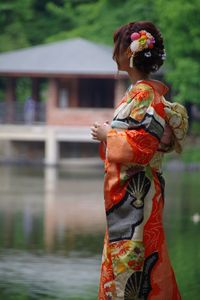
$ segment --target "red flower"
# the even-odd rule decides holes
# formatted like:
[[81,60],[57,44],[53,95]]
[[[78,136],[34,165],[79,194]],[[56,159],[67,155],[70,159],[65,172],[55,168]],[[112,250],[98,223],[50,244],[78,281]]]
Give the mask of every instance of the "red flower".
[[150,94],[148,90],[143,90],[145,91],[141,91],[137,96],[137,98],[140,102],[142,100],[148,99]]
[[141,267],[141,265],[136,265],[134,268],[134,270],[138,271],[141,270],[142,265]]
[[135,265],[136,264],[136,260],[132,260],[128,262],[129,267],[131,267]]

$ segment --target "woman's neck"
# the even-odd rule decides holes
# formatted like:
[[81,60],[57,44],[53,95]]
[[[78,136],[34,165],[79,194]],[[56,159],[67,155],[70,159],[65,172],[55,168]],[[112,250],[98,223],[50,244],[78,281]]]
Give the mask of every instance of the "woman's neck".
[[134,68],[130,68],[128,71],[128,74],[130,79],[133,85],[134,84],[137,82],[141,80],[150,80],[150,78],[148,74],[143,74]]

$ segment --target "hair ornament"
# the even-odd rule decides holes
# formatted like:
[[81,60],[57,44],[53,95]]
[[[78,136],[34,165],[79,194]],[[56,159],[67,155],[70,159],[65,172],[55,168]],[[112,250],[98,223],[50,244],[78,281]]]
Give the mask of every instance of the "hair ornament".
[[[155,42],[155,38],[150,33],[145,30],[142,30],[138,32],[133,32],[131,35],[131,40],[130,49],[132,53],[130,60],[130,67],[133,67],[133,57],[136,52],[139,52],[144,50],[145,49],[152,49],[154,46]],[[150,57],[151,55],[147,54],[147,56],[145,55],[146,57]],[[151,54],[150,51],[148,52]],[[146,53],[148,53],[147,51]]]
[[155,64],[152,66],[153,71],[157,71],[159,67],[157,66],[159,65]]
[[166,53],[165,48],[163,54],[160,55],[162,60],[165,60],[166,58]]
[[148,58],[152,56],[152,55],[150,51],[147,52],[146,53],[145,51],[144,56]]

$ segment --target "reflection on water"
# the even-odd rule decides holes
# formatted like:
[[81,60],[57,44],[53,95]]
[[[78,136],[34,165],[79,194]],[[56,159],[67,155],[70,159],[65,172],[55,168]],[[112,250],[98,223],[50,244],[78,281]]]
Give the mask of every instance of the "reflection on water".
[[[87,170],[83,167],[70,168],[59,170],[52,168],[45,169],[37,167],[10,167],[0,166],[0,173],[0,200],[0,299],[10,300],[33,299],[41,300],[46,299],[62,300],[67,299],[96,299],[99,277],[101,256],[105,226],[105,220],[103,202],[103,170],[96,168]],[[200,212],[199,191],[200,173],[182,173],[166,173],[166,184],[165,225],[170,254],[180,288],[184,299],[198,299],[200,290],[199,276],[200,272],[198,261],[200,254],[200,244],[199,237],[200,222],[193,223],[192,216]]]
[[199,299],[200,287],[200,280],[199,282],[200,270],[199,262],[200,256],[200,241],[199,237],[200,227],[200,222],[196,223],[193,222],[192,217],[195,213],[200,213],[199,189],[200,183],[200,172],[185,172],[183,173],[171,173],[166,175],[167,187],[167,200],[165,214],[165,225],[170,253],[171,260],[176,272],[177,278],[184,300],[190,299],[195,300]]

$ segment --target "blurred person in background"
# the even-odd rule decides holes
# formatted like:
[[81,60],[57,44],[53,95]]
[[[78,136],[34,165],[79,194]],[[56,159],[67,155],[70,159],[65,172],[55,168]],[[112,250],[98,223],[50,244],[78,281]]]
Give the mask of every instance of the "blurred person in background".
[[162,174],[162,162],[165,154],[174,150],[179,153],[182,151],[183,143],[188,127],[187,113],[184,107],[177,103],[171,103],[165,100],[164,96],[168,90],[167,86],[161,82],[150,78],[150,74],[157,71],[162,65],[166,56],[162,35],[156,26],[148,21],[142,21],[129,23],[117,29],[114,34],[114,45],[113,58],[116,62],[119,70],[128,72],[131,83],[124,96],[116,108],[112,122],[101,124],[97,122],[91,128],[92,139],[100,141],[100,153],[105,165],[104,198],[107,226],[104,242],[101,270],[100,284],[98,298],[100,300],[132,300],[136,299],[161,300],[177,300],[181,298],[169,257],[163,227],[163,218],[165,181]]
[[29,125],[34,123],[36,119],[36,101],[30,96],[25,100],[24,107],[24,120],[26,124],[30,124]]

